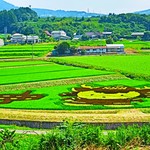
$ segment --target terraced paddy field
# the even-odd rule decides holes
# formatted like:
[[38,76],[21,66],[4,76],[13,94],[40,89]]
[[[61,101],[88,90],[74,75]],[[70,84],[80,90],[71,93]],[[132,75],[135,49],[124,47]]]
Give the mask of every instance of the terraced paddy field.
[[[142,80],[134,80],[126,77],[114,69],[109,70],[114,70],[113,72],[106,69],[100,70],[100,68],[96,69],[91,67],[91,69],[82,67],[76,67],[65,65],[56,64],[52,62],[44,61],[20,61],[16,62],[0,62],[0,119],[16,119],[20,120],[24,118],[27,120],[40,120],[39,114],[43,120],[48,121],[61,121],[66,118],[81,118],[80,121],[109,121],[113,121],[112,117],[114,117],[114,121],[124,121],[122,122],[131,121],[144,121],[148,122],[150,119],[149,108],[150,110],[150,82]],[[92,62],[90,59],[93,57],[93,61],[96,60],[93,64],[100,65],[99,60],[100,56],[94,56],[87,58],[88,57],[80,57],[78,61],[81,61],[81,58],[89,64]],[[90,113],[92,109],[93,113],[87,116],[81,111],[86,111]],[[104,114],[106,115],[94,115],[96,111],[101,111],[99,110],[103,110],[100,114]],[[63,60],[71,59],[70,56],[66,58],[59,58]],[[121,110],[121,113],[125,112],[121,118],[117,118],[122,115],[119,114]],[[75,112],[69,115],[69,111],[73,111]],[[111,115],[112,111],[118,111],[112,115]],[[147,76],[149,74],[149,70],[146,73]],[[116,56],[117,58],[122,57],[120,56]],[[73,60],[77,57],[72,57]],[[125,118],[128,114],[128,116],[125,120]],[[105,113],[108,111],[107,115]],[[110,115],[111,117],[107,117]],[[78,113],[75,115],[73,114]]]
[[32,61],[30,65],[29,61],[26,65],[22,65],[25,63],[21,62],[20,65],[18,62],[12,64],[8,65],[8,62],[7,64],[2,62],[2,64],[0,66],[0,83],[1,85],[12,84],[20,83],[35,82],[41,81],[54,80],[72,78],[83,77],[96,76],[112,74],[115,74],[112,72],[102,71],[98,70],[94,70],[76,67],[61,65],[56,64],[52,63],[42,62],[44,63],[38,62],[40,63],[33,63]]
[[55,45],[57,44],[54,43],[51,43],[47,44],[40,44],[28,45],[30,44],[26,45],[9,45],[1,47],[0,48],[0,59],[8,59],[25,58],[32,58],[32,57],[36,58],[41,57],[45,55],[53,50]]

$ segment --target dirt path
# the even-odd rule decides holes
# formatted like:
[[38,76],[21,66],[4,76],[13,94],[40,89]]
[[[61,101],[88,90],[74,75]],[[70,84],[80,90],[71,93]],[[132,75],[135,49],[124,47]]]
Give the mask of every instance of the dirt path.
[[[10,129],[9,131],[14,131],[15,130],[15,132],[15,133],[20,134],[24,134],[35,135],[46,134],[51,131],[49,130],[45,131],[41,130],[16,130],[14,128],[14,130]],[[0,131],[3,131],[3,129],[0,129]]]
[[132,109],[112,110],[89,110],[69,111],[65,111],[39,110],[20,110],[4,109],[0,109],[0,119],[17,120],[39,121],[59,122],[61,122],[67,119],[80,122],[94,122],[105,123],[125,122],[150,122],[150,113],[142,113],[141,110],[137,109]]

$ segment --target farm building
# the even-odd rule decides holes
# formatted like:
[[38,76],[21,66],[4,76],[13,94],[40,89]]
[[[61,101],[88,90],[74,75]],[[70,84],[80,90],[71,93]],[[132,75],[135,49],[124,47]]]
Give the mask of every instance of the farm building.
[[89,55],[92,54],[100,54],[115,53],[124,53],[124,45],[122,44],[108,44],[105,46],[82,46],[77,49],[79,54],[80,53],[83,51],[85,51],[85,54]]
[[79,46],[81,47],[77,47],[79,48],[77,49],[79,54],[83,51],[84,51],[86,55],[95,54],[99,54],[106,53],[106,46]]
[[124,53],[124,45],[122,44],[106,44],[106,53]]
[[0,47],[3,46],[4,46],[4,42],[3,39],[0,39]]

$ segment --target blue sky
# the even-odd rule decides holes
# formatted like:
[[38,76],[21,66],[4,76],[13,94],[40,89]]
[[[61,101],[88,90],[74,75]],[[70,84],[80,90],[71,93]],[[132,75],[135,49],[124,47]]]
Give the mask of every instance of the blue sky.
[[6,1],[13,4],[17,6],[27,6],[31,5],[34,8],[44,8],[56,10],[58,9],[65,10],[75,10],[86,11],[89,9],[90,12],[105,13],[120,13],[133,12],[141,10],[150,9],[150,0],[4,0]]

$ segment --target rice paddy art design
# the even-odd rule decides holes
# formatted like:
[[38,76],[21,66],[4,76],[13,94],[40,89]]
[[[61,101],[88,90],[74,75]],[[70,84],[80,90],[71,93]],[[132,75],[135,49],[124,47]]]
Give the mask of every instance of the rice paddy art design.
[[131,105],[131,102],[143,102],[142,98],[150,98],[150,88],[147,87],[143,88],[137,88],[125,86],[117,86],[99,87],[94,87],[82,85],[78,88],[72,88],[72,92],[63,93],[59,94],[63,99],[65,103],[70,104],[82,104],[101,105]]
[[6,104],[10,103],[14,101],[23,101],[34,100],[38,100],[44,97],[45,97],[45,95],[39,94],[31,94],[32,91],[27,91],[21,94],[0,94],[0,104]]

